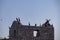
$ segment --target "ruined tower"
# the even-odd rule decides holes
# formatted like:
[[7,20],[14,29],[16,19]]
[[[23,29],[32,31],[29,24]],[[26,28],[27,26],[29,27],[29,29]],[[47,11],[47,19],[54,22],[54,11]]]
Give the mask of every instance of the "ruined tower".
[[30,25],[30,22],[29,25],[25,25],[21,24],[20,19],[16,18],[15,22],[14,20],[10,28],[9,29],[9,40],[54,40],[54,29],[53,24],[52,26],[49,22],[49,20],[48,20],[43,24],[39,26],[38,27],[35,23],[35,26]]

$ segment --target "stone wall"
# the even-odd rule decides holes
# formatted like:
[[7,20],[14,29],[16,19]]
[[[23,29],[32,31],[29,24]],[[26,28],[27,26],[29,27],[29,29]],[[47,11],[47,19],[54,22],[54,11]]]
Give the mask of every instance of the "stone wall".
[[[9,29],[9,40],[54,40],[54,30],[53,25],[50,25],[49,22],[45,22],[45,23],[39,26],[38,27],[35,23],[35,26],[29,25],[31,24],[27,25],[21,25],[23,24],[16,22],[18,21],[14,21],[12,25]],[[34,37],[33,33],[34,35],[34,33],[32,32],[37,31],[37,35]]]

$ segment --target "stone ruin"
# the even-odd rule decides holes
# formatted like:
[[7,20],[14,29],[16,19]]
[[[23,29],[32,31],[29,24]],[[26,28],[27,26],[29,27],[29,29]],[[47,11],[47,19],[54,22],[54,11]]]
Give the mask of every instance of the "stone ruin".
[[24,25],[21,23],[19,18],[16,18],[16,20],[14,20],[10,28],[9,29],[9,40],[54,40],[54,29],[53,24],[52,26],[49,22],[49,20],[48,20],[44,23],[42,25],[38,26],[35,24],[35,26],[30,25],[30,22],[29,25]]

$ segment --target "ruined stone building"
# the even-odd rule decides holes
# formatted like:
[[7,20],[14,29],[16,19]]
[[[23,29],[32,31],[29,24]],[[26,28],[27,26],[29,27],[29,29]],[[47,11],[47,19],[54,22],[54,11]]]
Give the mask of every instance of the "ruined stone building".
[[9,29],[9,40],[54,40],[54,29],[53,24],[52,26],[49,22],[49,20],[48,20],[44,23],[42,25],[38,26],[35,24],[35,26],[30,25],[30,23],[27,25],[25,25],[21,24],[20,19],[16,19],[18,20],[14,20],[10,28]]

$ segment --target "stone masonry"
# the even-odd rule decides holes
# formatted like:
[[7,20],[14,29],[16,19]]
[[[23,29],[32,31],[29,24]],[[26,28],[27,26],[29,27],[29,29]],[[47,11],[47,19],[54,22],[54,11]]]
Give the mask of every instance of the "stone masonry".
[[[10,28],[9,29],[9,40],[54,40],[54,29],[53,24],[52,26],[49,22],[49,20],[48,20],[43,24],[39,26],[38,27],[35,23],[35,26],[30,25],[30,22],[29,25],[22,25],[20,21],[20,19],[16,18],[16,20],[14,20]],[[38,32],[36,34],[36,36],[34,36],[34,31]]]

